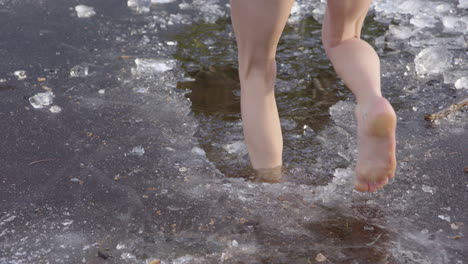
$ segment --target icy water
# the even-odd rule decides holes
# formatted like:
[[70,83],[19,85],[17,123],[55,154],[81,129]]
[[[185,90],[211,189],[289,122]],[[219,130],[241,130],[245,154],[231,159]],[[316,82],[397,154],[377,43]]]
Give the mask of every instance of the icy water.
[[376,1],[367,20],[363,36],[375,46],[382,59],[382,88],[398,113],[397,155],[399,162],[395,181],[378,194],[362,194],[352,191],[355,146],[352,96],[335,74],[320,45],[320,22],[324,5],[319,1],[298,1],[278,47],[278,77],[276,92],[284,136],[285,181],[277,184],[259,183],[246,180],[250,171],[241,128],[235,40],[229,20],[228,2],[213,0],[174,1],[59,1],[55,0],[29,1],[0,0],[0,117],[2,121],[0,147],[1,160],[0,263],[159,263],[250,263],[468,263],[467,221],[468,175],[462,171],[468,164],[468,142],[466,110],[432,123],[424,120],[424,114],[435,112],[467,95],[468,59],[466,40],[468,9],[467,1]]

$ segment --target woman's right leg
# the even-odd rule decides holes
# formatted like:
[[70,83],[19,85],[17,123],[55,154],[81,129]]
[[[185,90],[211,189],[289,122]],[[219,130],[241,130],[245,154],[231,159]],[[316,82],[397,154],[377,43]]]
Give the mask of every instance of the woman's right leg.
[[279,39],[289,16],[293,0],[231,0],[231,17],[237,42],[239,66],[239,74],[241,86],[241,110],[244,134],[251,162],[254,169],[263,171],[274,168],[280,170],[282,163],[282,136],[278,112],[275,99],[274,90],[276,75],[276,50]]
[[375,191],[383,187],[394,174],[396,165],[395,152],[395,141],[396,115],[390,103],[381,95],[380,86],[380,63],[378,55],[368,43],[360,39],[361,28],[369,7],[371,0],[328,0],[322,31],[322,40],[327,54],[332,63],[337,74],[342,78],[349,89],[353,92],[357,99],[356,116],[358,123],[358,160],[356,166],[356,191]]

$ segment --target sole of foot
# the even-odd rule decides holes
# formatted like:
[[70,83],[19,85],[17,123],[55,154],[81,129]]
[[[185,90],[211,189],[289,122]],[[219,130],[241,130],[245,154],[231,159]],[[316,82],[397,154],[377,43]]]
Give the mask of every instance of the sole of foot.
[[355,112],[358,123],[358,159],[355,171],[356,173],[356,179],[355,190],[362,192],[374,192],[383,188],[394,175],[396,167],[395,146],[396,115],[390,103],[385,98],[381,97],[375,99],[367,105],[358,105]]

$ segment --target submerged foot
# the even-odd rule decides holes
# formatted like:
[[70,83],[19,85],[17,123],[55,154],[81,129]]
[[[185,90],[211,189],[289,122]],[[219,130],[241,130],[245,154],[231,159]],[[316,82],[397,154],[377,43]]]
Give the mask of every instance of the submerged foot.
[[355,190],[363,192],[374,192],[382,188],[394,175],[396,166],[395,147],[396,114],[388,101],[384,97],[380,97],[373,100],[366,105],[358,104],[355,112],[358,123],[358,159],[356,167],[356,179]]

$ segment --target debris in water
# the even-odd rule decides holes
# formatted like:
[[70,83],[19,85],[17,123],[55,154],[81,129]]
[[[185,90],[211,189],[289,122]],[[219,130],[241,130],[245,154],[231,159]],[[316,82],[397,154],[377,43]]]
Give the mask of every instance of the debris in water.
[[84,5],[77,5],[75,8],[76,13],[79,18],[88,18],[93,16],[96,15],[96,12],[95,12],[93,7],[88,6]]
[[318,253],[316,256],[315,260],[318,262],[322,262],[327,260],[327,259],[322,253]]
[[461,110],[463,107],[468,106],[468,96],[467,96],[444,108],[442,110],[432,114],[426,114],[424,117],[425,120],[431,121],[445,117],[454,112]]
[[102,95],[106,94],[105,93],[105,89],[101,89],[97,91],[99,92],[98,93]]
[[55,113],[60,113],[62,110],[60,106],[55,105],[53,106],[49,109],[50,112]]
[[47,92],[39,93],[29,98],[29,101],[34,108],[39,109],[49,105],[52,103],[54,97],[55,97],[53,93],[49,91]]
[[461,225],[462,227],[463,223],[459,222],[455,223],[451,223],[451,225],[450,225],[452,230],[458,230],[460,227]]
[[70,76],[73,77],[86,77],[88,74],[88,70],[90,69],[86,66],[76,65],[70,71]]
[[161,264],[161,260],[157,259],[155,259],[147,261],[147,264]]
[[44,77],[38,77],[37,80],[39,82],[45,82],[46,80],[46,78]]
[[18,80],[23,80],[27,78],[26,71],[22,70],[17,70],[19,71],[15,71],[14,74]]
[[99,248],[97,253],[98,257],[105,259],[108,259],[110,256],[110,254],[100,249]]
[[465,167],[464,170],[465,173],[468,173],[468,167]]

